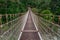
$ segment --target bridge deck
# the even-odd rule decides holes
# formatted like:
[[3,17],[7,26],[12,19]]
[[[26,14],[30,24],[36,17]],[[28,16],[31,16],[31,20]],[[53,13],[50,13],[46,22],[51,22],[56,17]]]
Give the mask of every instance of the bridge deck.
[[31,14],[29,13],[28,17],[24,30],[21,32],[23,32],[21,37],[20,40],[40,40],[38,33],[38,31],[36,29],[32,20]]

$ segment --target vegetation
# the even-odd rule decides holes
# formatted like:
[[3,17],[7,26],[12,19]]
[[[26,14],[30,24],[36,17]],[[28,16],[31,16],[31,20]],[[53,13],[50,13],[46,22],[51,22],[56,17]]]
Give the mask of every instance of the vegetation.
[[[27,9],[23,3],[21,2],[14,1],[8,0],[0,0],[0,14],[4,15],[7,14],[16,14],[24,12],[28,11],[27,10]],[[6,23],[6,16],[2,16],[2,24]],[[8,19],[7,17],[8,21],[10,21],[10,17],[9,16],[11,15],[8,15]],[[12,15],[11,19],[14,19]]]
[[[15,14],[15,13],[21,13],[21,12],[24,12],[27,11],[27,9],[28,7],[31,7],[33,11],[36,13],[43,14],[43,13],[45,14],[49,14],[50,15],[50,14],[53,14],[53,15],[60,15],[60,7],[59,6],[60,6],[60,0],[19,0],[19,2],[16,1],[11,1],[11,0],[0,0],[0,14],[6,14],[7,13],[7,14]],[[57,22],[58,20],[57,20],[58,18],[57,17],[54,17],[54,21],[56,21]],[[48,13],[47,11],[50,11],[50,13]],[[44,13],[45,10],[46,12]],[[46,12],[47,12],[47,13]]]
[[20,1],[20,3],[11,1],[10,0],[6,1],[8,0],[0,0],[0,6],[1,4],[0,9],[0,13],[3,14],[7,14],[5,13],[10,14],[12,14],[21,12],[25,12],[26,10],[25,6],[24,8],[24,3],[23,5]]
[[[27,11],[28,7],[31,7],[33,12],[36,13],[38,13],[38,15],[41,14],[47,14],[49,15],[45,16],[42,17],[53,22],[52,20],[54,20],[54,23],[58,23],[58,19],[59,21],[58,16],[54,16],[54,18],[51,17],[54,15],[60,15],[60,0],[19,0],[19,2],[18,2],[15,0],[14,1],[8,0],[0,0],[0,14],[15,14],[25,12]],[[5,23],[6,21],[6,17],[4,15],[2,18],[2,23]],[[8,22],[10,19],[10,17],[8,17]],[[13,18],[12,16],[11,18]],[[55,29],[54,28],[54,30],[55,30]]]
[[[34,0],[30,1],[30,6],[31,6],[31,4],[33,4],[34,3],[34,5],[32,6],[32,10],[35,12],[35,11],[38,12],[38,14],[43,14],[44,13],[44,14],[49,14],[48,17],[50,14],[53,14],[53,15],[60,15],[60,0],[35,0],[35,1]],[[56,16],[53,19],[55,23],[58,23],[58,16]],[[50,11],[50,13],[47,12],[46,10]],[[43,12],[46,11],[45,13]],[[36,8],[34,9],[34,8]],[[33,1],[34,1],[34,2]],[[33,2],[33,3],[32,2]],[[37,10],[38,10],[38,11]]]
[[[44,18],[51,21],[54,19],[52,17],[53,15],[50,10],[45,10],[40,13],[44,16],[42,17]],[[48,15],[45,15],[46,14]]]

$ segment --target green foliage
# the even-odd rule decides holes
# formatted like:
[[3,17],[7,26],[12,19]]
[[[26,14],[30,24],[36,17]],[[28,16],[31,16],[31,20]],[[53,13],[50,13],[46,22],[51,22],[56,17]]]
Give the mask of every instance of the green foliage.
[[32,10],[34,13],[38,13],[38,9],[36,8],[32,8]]
[[[13,14],[20,13],[28,11],[27,10],[26,6],[21,2],[16,2],[15,0],[15,2],[8,0],[0,0],[0,14],[4,14],[2,15],[7,14]],[[2,16],[2,20],[1,18],[2,21],[2,24],[6,23],[6,16]],[[11,19],[9,15],[7,19],[8,21],[12,21],[10,20],[15,18],[11,17]]]
[[59,27],[55,26],[51,28],[56,32],[57,32],[58,28]]
[[2,21],[2,24],[6,23],[6,16],[2,16],[2,20],[1,18]]
[[2,26],[2,31],[7,31],[9,28],[9,26],[4,26],[3,28]]
[[58,23],[58,17],[56,15],[54,18],[55,23],[59,24]]
[[51,0],[50,5],[51,10],[54,14],[59,15],[60,15],[59,11],[60,13],[60,0]]
[[[43,13],[41,14],[49,14],[49,16],[53,14],[54,15],[60,15],[60,0],[29,0],[26,2],[28,6],[29,3],[30,7],[32,7],[32,8],[36,14],[37,11],[39,14]],[[54,17],[53,21],[54,20],[57,24],[58,22],[58,17]],[[49,20],[53,17],[49,18],[48,16],[44,17]],[[49,13],[50,10],[51,13]],[[34,8],[36,9],[33,9]],[[48,12],[48,10],[49,10],[49,11]]]
[[7,8],[7,13],[11,13],[9,14],[14,13],[18,13],[19,9],[18,8],[18,3],[13,3],[15,2],[8,1]]
[[20,3],[11,1],[9,0],[0,0],[0,14],[7,14],[5,13],[9,14],[13,14],[21,12],[25,12],[27,10],[24,4],[21,2]]
[[53,15],[52,14],[50,10],[49,10],[44,10],[40,13],[45,14]]
[[50,10],[45,10],[40,13],[45,16],[42,17],[48,20],[52,21],[52,17],[53,13],[52,14]]
[[6,13],[6,2],[4,0],[0,0],[0,13],[2,14]]

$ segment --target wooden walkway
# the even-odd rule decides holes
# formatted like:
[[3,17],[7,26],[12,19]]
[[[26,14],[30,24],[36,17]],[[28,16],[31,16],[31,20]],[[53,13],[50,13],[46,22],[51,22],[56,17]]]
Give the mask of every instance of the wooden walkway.
[[21,32],[23,32],[21,37],[20,40],[40,40],[38,33],[38,31],[36,29],[31,16],[31,12],[30,14],[29,12],[28,17],[24,30]]

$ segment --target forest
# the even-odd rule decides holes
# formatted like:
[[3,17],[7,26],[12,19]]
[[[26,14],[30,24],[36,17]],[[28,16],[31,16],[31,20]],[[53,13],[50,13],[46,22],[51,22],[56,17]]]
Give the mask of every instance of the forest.
[[[57,23],[60,21],[59,19],[60,11],[60,0],[0,0],[0,14],[4,14],[2,15],[7,14],[14,14],[26,12],[28,9],[28,7],[32,7],[31,8],[34,13],[37,13],[37,15],[41,14],[44,16],[42,17],[51,21],[53,20],[51,19],[55,20],[52,22]],[[54,16],[54,18],[50,18],[52,17],[50,16]],[[48,15],[45,15],[46,13]],[[49,15],[50,17],[48,17]],[[44,15],[43,15],[43,14],[44,14]]]
[[[60,18],[59,20],[60,16],[59,18],[60,12],[60,0],[19,0],[28,7],[29,5],[31,7],[33,12],[38,14],[38,15],[42,14],[44,16],[42,17],[48,20],[58,24],[60,24],[59,21],[60,23]],[[54,21],[52,21],[52,20],[53,20]]]

